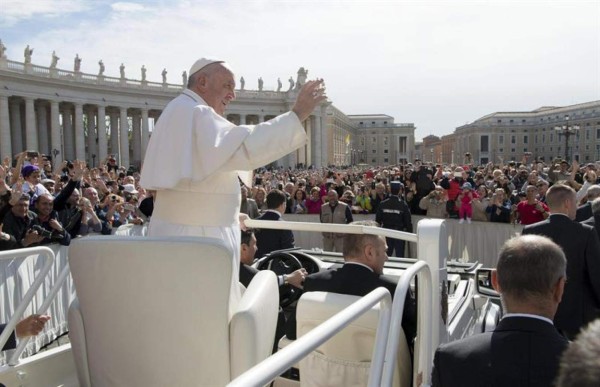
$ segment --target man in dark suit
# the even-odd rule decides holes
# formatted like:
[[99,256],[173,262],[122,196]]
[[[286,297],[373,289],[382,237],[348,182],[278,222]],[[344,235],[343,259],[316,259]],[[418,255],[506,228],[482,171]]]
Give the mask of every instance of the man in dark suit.
[[[16,338],[25,338],[31,336],[35,336],[43,330],[44,326],[49,319],[50,321],[50,316],[45,315],[33,314],[22,320],[18,322],[15,328],[15,331],[10,335],[8,340],[2,349],[2,351],[16,348]],[[6,324],[0,324],[0,334],[4,331]]]
[[[257,250],[257,241],[253,229],[241,230],[241,241],[240,262],[239,281],[247,288],[253,278],[259,271],[259,270],[251,266],[253,264],[255,255]],[[279,286],[290,285],[300,289],[307,273],[305,269],[301,268],[288,275],[277,276]],[[277,351],[279,339],[284,336],[286,320],[282,309],[280,307],[276,329],[276,334],[274,342],[273,352]]]
[[566,259],[561,249],[548,238],[536,235],[516,237],[506,242],[501,249],[496,271],[492,272],[492,285],[501,295],[502,302],[506,313],[494,331],[476,335],[440,346],[435,354],[432,381],[433,386],[455,386],[459,387],[482,386],[551,386],[557,374],[561,355],[568,345],[567,339],[560,335],[553,325],[552,320],[563,295],[566,278]]
[[[258,248],[257,255],[259,258],[273,251],[291,248],[294,248],[294,237],[292,231],[288,230],[262,229],[256,234]],[[268,209],[256,220],[264,220],[279,221],[286,208],[286,196],[281,190],[271,190],[266,198],[267,205]]]
[[588,190],[586,194],[587,202],[577,208],[576,216],[575,220],[578,222],[584,221],[592,217],[592,213],[593,211],[591,206],[591,202],[597,198],[600,198],[600,185],[593,185],[588,188]]
[[596,199],[591,203],[592,212],[592,216],[588,219],[582,222],[584,224],[594,227],[600,239],[600,197]]
[[[363,235],[345,234],[343,247],[344,265],[338,268],[323,271],[306,276],[303,292],[320,291],[359,296],[363,296],[375,289],[382,286],[388,289],[393,298],[398,281],[397,277],[383,275],[383,267],[388,258],[386,253],[387,245],[384,237],[372,235]],[[410,348],[416,334],[416,308],[414,295],[410,292],[407,293],[402,320],[402,325]],[[292,340],[296,338],[296,319],[295,312],[291,315],[286,328],[286,336]],[[376,227],[377,223],[373,221],[358,221],[351,224]]]
[[600,315],[600,241],[593,227],[574,221],[577,206],[575,192],[571,187],[557,183],[548,190],[547,201],[551,214],[549,218],[541,222],[526,226],[523,230],[523,234],[535,234],[547,236],[562,248],[568,261],[567,272],[568,283],[565,288],[565,294],[554,319],[555,326],[569,338],[573,340],[581,328]]

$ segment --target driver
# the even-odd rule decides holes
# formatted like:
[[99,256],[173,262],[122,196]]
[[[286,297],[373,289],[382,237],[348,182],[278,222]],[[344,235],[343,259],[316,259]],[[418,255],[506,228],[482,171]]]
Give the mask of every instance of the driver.
[[[257,249],[257,240],[252,229],[241,230],[240,270],[239,273],[239,281],[246,287],[248,287],[252,279],[259,271],[259,270],[251,266],[253,262]],[[303,282],[308,273],[304,268],[301,268],[288,275],[287,273],[277,277],[279,286],[287,285],[291,285],[297,288],[302,289]],[[273,352],[276,352],[279,340],[284,336],[286,322],[282,307],[280,308],[278,316]]]
[[[305,279],[303,292],[320,291],[359,296],[364,296],[378,287],[385,287],[393,297],[398,283],[398,277],[388,276],[383,274],[384,263],[388,260],[386,239],[382,236],[345,234],[343,247],[344,265],[338,268],[327,270],[312,274]],[[413,293],[408,289],[401,325],[404,330],[409,347],[412,351],[414,339],[416,335],[416,306]],[[296,317],[295,312],[291,314],[286,327],[287,339],[296,340]],[[377,223],[373,221],[357,221],[350,224],[375,227]]]

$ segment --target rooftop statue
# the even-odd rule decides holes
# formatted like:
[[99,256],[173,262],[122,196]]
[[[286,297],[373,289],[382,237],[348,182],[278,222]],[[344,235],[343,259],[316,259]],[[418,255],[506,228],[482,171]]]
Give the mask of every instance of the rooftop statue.
[[27,45],[24,51],[25,64],[30,64],[31,62],[31,57],[33,52],[33,48],[30,48],[29,45]]
[[240,90],[244,90],[245,86],[245,80],[243,76],[240,79]]
[[57,65],[57,63],[60,58],[56,55],[55,51],[53,51],[52,56],[50,67],[50,68],[55,69]]
[[295,83],[292,76],[291,78],[290,76],[289,80],[288,80],[290,85],[288,91],[289,91],[293,90]]
[[162,76],[162,80],[163,84],[166,84],[167,82],[167,72],[166,68],[164,68],[161,74]]
[[301,67],[298,71],[297,81],[296,84],[296,89],[298,90],[306,83],[308,72],[309,71],[303,68],[305,67]]
[[261,91],[263,90],[263,87],[264,83],[262,77],[259,77],[258,82],[258,90]]
[[81,60],[77,53],[76,56],[74,60],[74,71],[76,72],[80,72]]
[[102,60],[101,60],[98,62],[99,66],[99,71],[98,75],[102,76],[104,74],[105,68],[104,64]]
[[146,70],[145,65],[142,65],[141,70],[141,78],[142,82],[145,82],[146,80]]
[[2,42],[0,39],[0,58],[6,58],[5,51],[6,51],[6,47]]
[[185,71],[183,71],[182,76],[182,80],[184,88],[186,85],[187,87],[188,79],[187,72]]
[[282,87],[282,83],[280,78],[278,78],[277,81],[278,86],[277,91],[278,92],[280,92]]
[[120,68],[120,75],[121,79],[125,79],[125,67],[123,63],[122,62],[119,68]]

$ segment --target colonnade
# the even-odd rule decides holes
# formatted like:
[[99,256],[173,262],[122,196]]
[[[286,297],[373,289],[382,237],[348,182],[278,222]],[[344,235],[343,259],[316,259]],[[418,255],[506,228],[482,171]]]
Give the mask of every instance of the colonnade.
[[127,167],[131,165],[139,166],[143,159],[150,135],[150,125],[159,112],[148,109],[130,108],[126,106],[110,106],[86,104],[79,101],[69,101],[38,99],[27,96],[12,96],[0,95],[0,157],[12,156],[24,150],[36,150],[44,154],[52,156],[57,164],[65,160],[84,160],[94,167],[109,155],[114,155],[119,164]]

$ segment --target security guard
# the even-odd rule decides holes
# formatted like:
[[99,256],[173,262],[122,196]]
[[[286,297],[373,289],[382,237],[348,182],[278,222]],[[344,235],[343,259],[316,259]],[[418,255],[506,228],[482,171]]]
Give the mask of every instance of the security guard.
[[[403,190],[403,184],[397,181],[390,182],[391,196],[380,204],[376,214],[376,222],[384,228],[408,232],[412,232],[411,214],[408,205],[400,196]],[[404,240],[386,238],[388,247],[387,252],[387,256],[392,256],[395,250],[396,257],[404,257]]]

